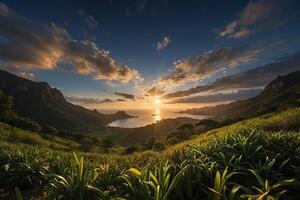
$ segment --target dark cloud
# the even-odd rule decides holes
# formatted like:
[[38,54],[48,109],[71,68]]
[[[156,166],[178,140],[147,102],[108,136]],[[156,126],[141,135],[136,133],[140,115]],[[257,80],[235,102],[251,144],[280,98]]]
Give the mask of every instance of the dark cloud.
[[181,91],[179,91],[165,95],[164,98],[170,98],[183,97],[198,93],[205,92],[214,92],[230,90],[244,89],[258,87],[262,87],[266,85],[278,76],[286,74],[290,72],[300,70],[300,52],[298,52],[293,55],[284,57],[280,59],[276,62],[268,64],[264,66],[252,69],[235,74],[223,77],[219,79],[208,85],[201,85],[196,87]]
[[245,8],[241,13],[238,18],[227,25],[219,35],[222,37],[237,39],[246,37],[259,31],[269,28],[276,25],[276,23],[281,23],[282,19],[278,18],[275,20],[274,18],[278,12],[290,1],[276,0],[277,1],[269,0],[259,0],[255,1],[251,1]]
[[249,46],[241,46],[239,47],[230,47],[218,48],[212,51],[206,52],[204,54],[188,59],[183,59],[176,62],[174,68],[170,70],[168,74],[164,76],[160,79],[160,83],[165,84],[178,84],[183,83],[189,81],[193,81],[206,78],[218,72],[225,71],[226,69],[235,67],[242,64],[247,64],[253,62],[259,56],[260,56],[265,49],[265,46],[255,46],[257,47]]
[[96,44],[90,41],[79,41],[75,40],[68,34],[66,30],[53,24],[49,26],[37,24],[22,16],[17,14],[5,5],[0,3],[0,35],[1,39],[0,46],[0,60],[4,65],[19,68],[44,69],[52,69],[61,63],[65,63],[70,64],[74,67],[74,71],[81,74],[91,74],[95,79],[108,80],[108,81],[117,80],[125,83],[131,80],[141,80],[140,74],[134,69],[129,68],[127,65],[121,65],[109,56],[109,52],[99,48]]
[[192,97],[177,99],[169,103],[213,103],[229,101],[233,101],[245,99],[252,97],[256,95],[262,91],[262,89],[247,89],[243,90],[239,90],[234,92],[228,93],[217,93],[209,95],[201,95]]
[[136,99],[135,95],[124,93],[115,92],[114,94],[122,97],[126,99],[136,100],[134,99]]
[[115,100],[121,102],[128,101],[126,99],[117,99]]
[[67,101],[68,101],[75,104],[84,104],[101,103],[110,103],[118,100],[113,100],[108,98],[106,99],[91,98],[87,97],[75,96],[69,96],[65,97]]
[[158,86],[154,86],[150,88],[146,88],[145,91],[146,96],[160,96],[164,94],[165,92],[163,88],[159,88]]

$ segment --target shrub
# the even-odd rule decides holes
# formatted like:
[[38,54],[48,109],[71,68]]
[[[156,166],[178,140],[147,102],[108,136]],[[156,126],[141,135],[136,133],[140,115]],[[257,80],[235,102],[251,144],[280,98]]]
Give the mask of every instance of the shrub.
[[131,154],[137,151],[139,149],[135,146],[130,146],[126,148],[124,152],[126,154]]
[[146,143],[143,144],[144,148],[144,149],[148,150],[152,150],[154,145],[155,144],[157,140],[156,137],[153,136],[149,138]]
[[57,135],[58,134],[58,130],[55,128],[49,125],[45,125],[47,126],[43,126],[41,132],[43,134]]
[[108,149],[108,148],[112,148],[114,145],[113,141],[109,139],[103,139],[101,142],[103,148]]
[[153,150],[159,151],[163,151],[165,148],[164,144],[163,144],[160,142],[156,142],[153,146]]
[[0,91],[0,114],[5,112],[11,110],[13,105],[13,101],[12,97],[4,95],[2,91]]
[[31,120],[32,119],[22,117],[18,117],[9,122],[10,125],[15,126],[22,129],[28,130],[34,132],[39,132],[41,130],[41,126],[37,123],[36,122]]
[[176,129],[179,130],[183,131],[184,130],[189,131],[193,130],[194,126],[194,125],[190,123],[185,123],[187,124],[183,124],[177,127]]

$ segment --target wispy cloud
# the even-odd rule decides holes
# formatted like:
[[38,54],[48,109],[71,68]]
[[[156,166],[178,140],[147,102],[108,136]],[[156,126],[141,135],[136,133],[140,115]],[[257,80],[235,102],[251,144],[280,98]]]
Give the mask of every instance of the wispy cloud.
[[165,90],[162,88],[158,86],[153,86],[149,88],[144,89],[146,90],[145,91],[146,96],[160,96],[164,94],[165,94]]
[[3,39],[0,44],[0,60],[4,65],[18,68],[41,69],[52,69],[58,67],[59,64],[64,63],[70,64],[73,68],[73,71],[82,74],[88,74],[92,75],[94,79],[111,81],[116,80],[125,83],[131,80],[140,81],[142,78],[138,71],[126,65],[122,65],[109,56],[109,52],[100,48],[93,42],[87,40],[83,41],[78,41],[73,39],[66,30],[53,24],[49,26],[37,24],[31,21],[25,17],[17,14],[7,6],[1,3],[0,6],[0,35]]
[[206,85],[202,85],[185,90],[179,91],[165,95],[164,98],[171,98],[184,97],[195,94],[199,93],[208,92],[213,92],[233,90],[246,89],[258,87],[262,87],[266,85],[279,75],[283,75],[293,71],[300,70],[300,52],[298,52],[293,55],[282,58],[276,62],[265,65],[261,67],[256,68],[223,77],[218,79],[210,84]]
[[136,98],[136,96],[132,94],[125,93],[115,92],[114,94],[122,97],[126,99],[135,100]]
[[204,79],[217,73],[223,71],[227,70],[229,68],[233,68],[239,65],[248,64],[256,60],[257,57],[262,54],[264,50],[263,46],[242,46],[238,47],[228,47],[218,48],[212,51],[205,52],[204,54],[195,57],[182,59],[176,62],[174,68],[170,69],[168,74],[165,75],[158,81],[162,84],[168,85],[171,84],[181,84],[186,82]]
[[158,42],[157,41],[156,48],[159,52],[160,51],[167,47],[171,42],[171,39],[168,37],[164,37],[162,41]]
[[79,9],[78,12],[78,13],[82,18],[84,22],[88,27],[92,29],[98,27],[98,23],[94,17],[85,13],[83,10]]
[[102,103],[111,103],[117,101],[119,100],[108,99],[110,98],[102,99],[96,98],[92,98],[80,96],[65,96],[66,100],[72,103],[77,104],[85,104]]
[[279,0],[275,1],[271,0],[257,0],[255,1],[251,1],[245,8],[241,13],[237,19],[231,22],[218,34],[222,37],[237,39],[243,38],[270,27],[271,26],[275,25],[275,23],[281,23],[280,19],[275,20],[274,17],[282,8],[288,1]]
[[170,103],[213,103],[229,101],[233,101],[245,99],[252,97],[256,95],[262,91],[262,89],[246,89],[242,90],[238,90],[233,92],[225,93],[218,93],[205,95],[201,95],[190,97],[183,98],[177,99],[172,100]]

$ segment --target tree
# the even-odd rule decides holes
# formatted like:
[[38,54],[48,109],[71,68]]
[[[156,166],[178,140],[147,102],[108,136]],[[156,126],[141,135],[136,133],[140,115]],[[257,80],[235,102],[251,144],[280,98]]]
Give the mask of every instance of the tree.
[[165,148],[164,144],[160,143],[162,142],[157,141],[153,146],[153,150],[159,151],[163,151]]
[[9,122],[10,125],[26,130],[28,130],[34,132],[39,132],[41,130],[41,126],[36,122],[28,118],[20,117],[18,117]]
[[129,147],[125,149],[124,153],[127,154],[131,154],[137,151],[139,149],[137,147],[133,145],[134,146],[129,146]]
[[52,126],[48,125],[44,126],[43,125],[41,132],[43,134],[47,134],[54,135],[58,134],[58,130]]
[[2,121],[8,123],[12,120],[18,117],[16,113],[12,110],[13,104],[13,98],[9,96],[4,95],[2,91],[0,91],[0,121]]
[[152,136],[153,137],[150,137],[144,145],[145,149],[152,149],[157,140],[156,137]]
[[9,96],[4,95],[2,91],[0,91],[0,114],[4,113],[4,112],[12,110],[13,102],[13,98]]
[[101,142],[103,148],[108,149],[108,148],[112,148],[114,145],[113,141],[109,139],[103,139]]

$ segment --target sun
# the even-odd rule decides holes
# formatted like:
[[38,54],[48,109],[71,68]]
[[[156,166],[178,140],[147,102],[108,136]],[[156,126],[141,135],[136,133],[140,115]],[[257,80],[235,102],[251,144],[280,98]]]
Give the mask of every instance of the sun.
[[161,102],[162,101],[158,98],[155,99],[155,104],[159,105]]

